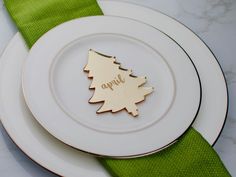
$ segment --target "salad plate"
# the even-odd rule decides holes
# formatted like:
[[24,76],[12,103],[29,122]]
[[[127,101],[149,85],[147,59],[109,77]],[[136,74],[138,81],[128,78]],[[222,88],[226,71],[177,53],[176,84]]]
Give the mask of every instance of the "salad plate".
[[[107,16],[94,16],[69,21],[54,28],[42,36],[31,49],[25,62],[22,77],[22,84],[24,96],[27,104],[37,121],[49,132],[54,136],[65,143],[80,150],[101,156],[120,158],[132,158],[157,152],[175,142],[191,125],[199,109],[201,98],[201,87],[197,72],[191,60],[182,48],[167,36],[151,26],[126,18]],[[101,87],[101,96],[95,96],[103,99],[108,94],[113,93],[107,101],[121,105],[125,98],[133,100],[137,97],[134,93],[136,89],[130,90],[128,86],[133,88],[135,83],[130,78],[131,72],[123,69],[132,68],[134,76],[143,76],[147,78],[146,88],[154,87],[154,92],[147,96],[146,100],[139,104],[139,115],[134,118],[125,111],[110,113],[96,114],[101,105],[89,104],[95,98],[90,99],[92,94],[88,88],[91,81],[84,72],[84,68],[90,70],[88,75],[93,75],[94,83],[98,84],[96,91]],[[112,86],[106,90],[103,86],[119,79],[124,82]],[[115,67],[122,67],[123,72],[116,72]],[[138,93],[143,93],[140,85]],[[90,66],[94,63],[97,67]],[[123,88],[121,84],[127,84]],[[122,89],[119,94],[118,89]],[[107,55],[117,57],[108,57]]]

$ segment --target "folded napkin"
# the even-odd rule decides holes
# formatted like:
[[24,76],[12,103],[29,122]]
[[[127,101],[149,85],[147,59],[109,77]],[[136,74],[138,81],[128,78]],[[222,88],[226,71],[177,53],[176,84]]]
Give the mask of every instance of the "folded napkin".
[[[125,177],[179,177],[228,177],[230,175],[217,154],[214,150],[208,143],[197,131],[192,128],[190,128],[175,144],[166,149],[149,156],[132,159],[122,160],[107,158],[97,158],[101,163],[108,170],[112,176]],[[96,0],[4,0],[6,6],[11,16],[29,47],[30,49],[36,41],[45,33],[49,30],[58,25],[69,20],[87,16],[97,15],[101,15],[103,14]]]
[[31,48],[34,43],[45,33],[54,27],[64,22],[81,17],[99,15],[103,15],[102,11],[95,0],[4,0],[7,9],[17,26],[19,31],[20,31],[29,47]]
[[121,160],[109,159],[100,159],[100,161],[104,166],[113,176],[122,177],[187,177],[226,177],[230,176],[230,175],[224,166],[219,157],[212,147],[208,143],[197,131],[192,128],[190,128],[177,142],[168,148],[152,155],[147,156],[134,159]]

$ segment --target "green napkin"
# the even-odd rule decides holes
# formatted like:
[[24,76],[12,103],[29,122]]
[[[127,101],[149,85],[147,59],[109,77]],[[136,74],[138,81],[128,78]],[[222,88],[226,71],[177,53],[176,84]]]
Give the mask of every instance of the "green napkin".
[[[191,127],[175,144],[164,150],[155,154],[134,159],[122,160],[103,158],[98,159],[110,173],[112,176],[125,177],[173,177],[186,177],[226,177],[230,176],[217,154],[214,150],[200,134]],[[60,24],[69,20],[81,17],[95,15],[101,15],[103,14],[96,1],[97,0],[4,0],[6,6],[9,12],[29,47],[31,48],[34,43],[45,33],[52,28]]]
[[219,157],[214,150],[208,143],[197,131],[192,128],[190,128],[177,142],[168,148],[152,155],[147,156],[134,159],[121,160],[109,159],[101,159],[100,161],[104,166],[113,176],[126,177],[178,177],[226,177],[230,176]]
[[98,5],[96,0],[4,0],[6,7],[17,26],[19,31],[20,31],[29,47],[31,48],[34,43],[45,33],[54,27],[64,22],[74,19],[87,16],[98,15],[103,15],[102,11]]

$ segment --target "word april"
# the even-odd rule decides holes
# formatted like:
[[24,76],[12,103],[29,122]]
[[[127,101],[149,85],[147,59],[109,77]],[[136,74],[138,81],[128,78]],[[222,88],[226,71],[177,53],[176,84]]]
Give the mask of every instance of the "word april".
[[125,83],[125,79],[122,79],[121,75],[119,73],[118,76],[114,78],[115,79],[107,83],[101,85],[102,88],[105,89],[109,88],[110,89],[113,91],[113,86],[119,86],[121,84]]

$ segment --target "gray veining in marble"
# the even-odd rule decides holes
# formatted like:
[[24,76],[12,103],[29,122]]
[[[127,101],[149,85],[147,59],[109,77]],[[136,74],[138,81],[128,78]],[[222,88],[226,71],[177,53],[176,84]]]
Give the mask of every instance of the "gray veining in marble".
[[[236,162],[236,111],[235,107],[236,103],[236,43],[236,0],[170,0],[166,1],[162,0],[126,0],[126,1],[147,6],[158,10],[175,18],[187,26],[202,38],[211,49],[218,59],[223,69],[227,80],[230,100],[229,111],[225,127],[219,139],[214,147],[217,152],[232,175],[232,176],[236,176],[236,170],[235,166]],[[1,132],[0,137],[0,177],[17,176],[27,177],[38,176],[55,176],[33,162],[18,149],[10,139],[1,125],[0,127]],[[15,34],[16,30],[10,19],[6,14],[6,11],[1,0],[0,1],[0,53],[2,52],[7,43],[11,38]]]

